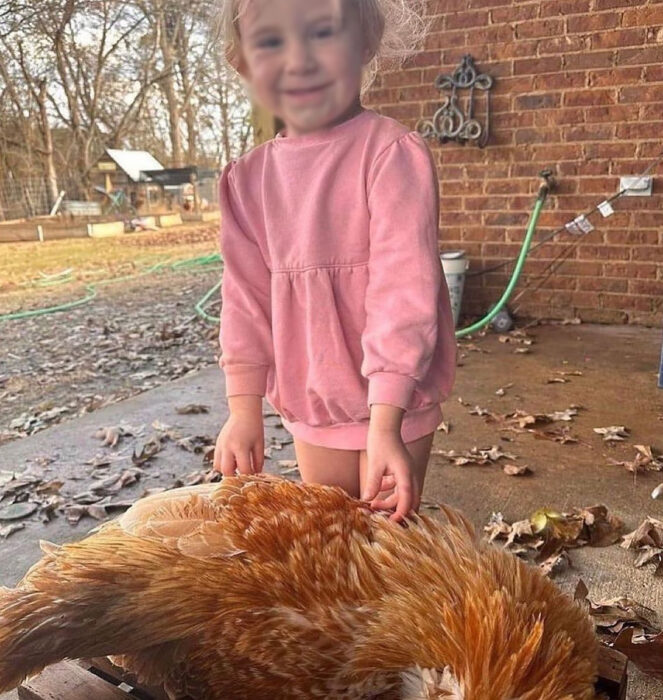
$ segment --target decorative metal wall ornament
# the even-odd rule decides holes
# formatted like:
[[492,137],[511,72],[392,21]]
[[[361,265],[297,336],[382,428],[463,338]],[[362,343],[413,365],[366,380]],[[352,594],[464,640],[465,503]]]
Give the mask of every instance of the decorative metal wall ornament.
[[[424,138],[435,137],[442,143],[451,140],[465,143],[474,142],[483,148],[488,140],[490,124],[490,90],[494,82],[493,78],[486,74],[478,74],[472,56],[468,54],[463,56],[462,61],[452,75],[438,75],[434,84],[436,88],[442,91],[451,89],[451,94],[445,97],[442,105],[435,113],[432,120],[420,120],[415,128]],[[486,97],[485,127],[474,115],[474,89],[484,90]],[[467,115],[463,112],[458,93],[458,89],[470,89],[467,101]]]

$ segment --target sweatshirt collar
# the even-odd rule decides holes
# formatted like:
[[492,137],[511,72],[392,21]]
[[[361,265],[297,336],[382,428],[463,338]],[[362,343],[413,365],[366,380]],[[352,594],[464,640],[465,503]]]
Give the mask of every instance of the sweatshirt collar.
[[280,146],[291,147],[314,144],[329,142],[352,132],[353,128],[369,114],[371,110],[364,109],[353,117],[331,127],[324,128],[304,134],[296,136],[285,136],[282,130],[277,133],[272,141]]

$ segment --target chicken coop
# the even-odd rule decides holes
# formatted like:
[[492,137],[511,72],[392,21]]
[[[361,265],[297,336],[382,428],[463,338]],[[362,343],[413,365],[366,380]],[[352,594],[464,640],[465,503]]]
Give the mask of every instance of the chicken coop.
[[145,175],[145,171],[164,171],[164,166],[147,151],[136,151],[112,149],[107,149],[91,170],[91,182],[95,197],[105,210],[121,207],[122,203],[139,213],[149,213],[163,208],[165,194],[162,186]]
[[199,213],[218,209],[218,171],[200,168],[196,166],[144,171],[143,174],[151,181],[158,184],[162,187],[170,209],[177,209],[190,213]]

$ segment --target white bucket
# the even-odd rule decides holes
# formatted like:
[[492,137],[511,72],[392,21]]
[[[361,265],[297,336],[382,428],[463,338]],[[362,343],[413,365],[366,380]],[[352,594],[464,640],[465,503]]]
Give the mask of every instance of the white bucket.
[[469,262],[465,256],[465,251],[460,250],[441,253],[440,257],[449,292],[454,321],[454,325],[457,326],[460,314],[465,277],[465,274],[469,266]]

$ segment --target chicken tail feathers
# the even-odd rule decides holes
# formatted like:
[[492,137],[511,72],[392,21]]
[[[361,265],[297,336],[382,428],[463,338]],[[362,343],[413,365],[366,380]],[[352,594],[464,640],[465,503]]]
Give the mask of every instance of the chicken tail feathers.
[[[100,531],[82,542],[58,546],[44,543],[45,556],[33,566],[15,589],[0,587],[0,692],[11,689],[49,665],[62,660],[136,653],[148,647],[186,639],[200,622],[201,614],[196,604],[181,605],[188,592],[174,557],[169,559],[167,551],[152,549],[143,542],[141,547],[114,524],[109,524]],[[202,590],[196,600],[209,605]]]
[[[13,689],[27,678],[39,672],[49,664],[69,656],[57,642],[57,627],[61,628],[72,619],[71,611],[66,611],[66,605],[53,599],[38,590],[12,589],[0,587],[0,693]],[[75,649],[71,649],[71,657],[75,658]]]

